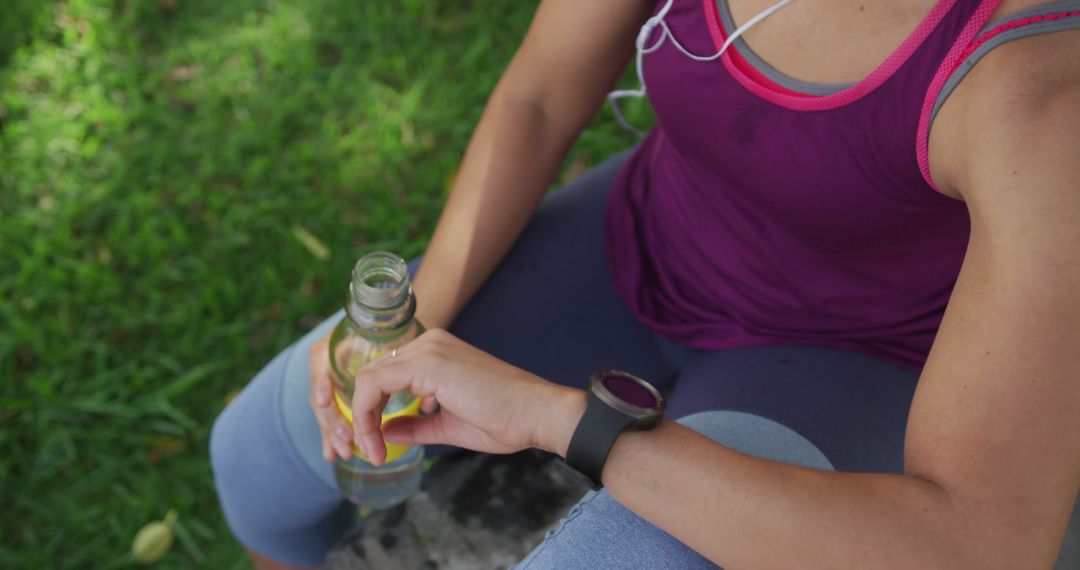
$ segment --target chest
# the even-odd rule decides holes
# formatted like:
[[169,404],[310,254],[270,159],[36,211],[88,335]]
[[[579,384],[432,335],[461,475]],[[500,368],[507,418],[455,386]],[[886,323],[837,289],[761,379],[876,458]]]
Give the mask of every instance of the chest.
[[[750,48],[779,71],[800,80],[818,83],[853,83],[868,75],[898,47],[935,6],[937,0],[795,0],[743,35]],[[741,25],[774,4],[777,0],[723,0],[736,25]],[[993,19],[1047,2],[1047,0],[1003,0],[993,15]]]
[[[962,210],[924,185],[915,158],[916,130],[925,87],[938,64],[948,36],[964,23],[960,17],[944,22],[936,40],[913,47],[908,57],[874,83],[868,77],[920,28],[934,2],[914,4],[908,22],[890,27],[890,37],[866,37],[866,50],[836,44],[814,24],[830,22],[830,30],[846,27],[828,16],[844,14],[836,5],[823,17],[790,12],[782,19],[785,10],[825,4],[817,0],[796,0],[757,26],[758,40],[746,35],[747,47],[779,71],[796,79],[817,83],[856,83],[836,96],[837,104],[818,108],[788,108],[739,81],[729,60],[695,61],[668,42],[644,58],[644,75],[663,141],[656,165],[669,179],[658,182],[657,187],[677,188],[664,197],[680,212],[707,210],[738,211],[741,219],[758,219],[813,238],[814,242],[838,250],[850,250],[851,241],[870,235],[904,235],[928,224],[953,227]],[[675,2],[666,19],[672,37],[694,55],[715,54],[717,39],[710,34],[708,15],[700,0]],[[791,59],[781,57],[784,36],[805,38],[804,48],[791,51]],[[737,25],[771,3],[744,0],[750,7],[742,17],[732,13]],[[844,66],[827,56],[832,52],[854,54]],[[807,58],[797,52],[818,50],[819,58]],[[864,17],[855,15],[845,25],[858,26]]]
[[[817,83],[854,83],[868,75],[898,47],[935,6],[936,0],[795,0],[748,31],[743,37],[752,50],[778,70],[799,80]],[[720,0],[725,2],[735,24],[741,25],[773,4],[776,0]]]

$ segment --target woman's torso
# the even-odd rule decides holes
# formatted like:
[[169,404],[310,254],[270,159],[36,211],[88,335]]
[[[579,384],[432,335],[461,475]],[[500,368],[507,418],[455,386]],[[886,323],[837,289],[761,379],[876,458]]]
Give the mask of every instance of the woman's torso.
[[[997,3],[962,0],[878,2],[796,0],[749,31],[721,61],[701,62],[689,59],[668,42],[644,57],[644,77],[658,123],[626,166],[609,200],[607,220],[609,257],[617,291],[636,316],[660,332],[687,345],[708,350],[783,342],[860,349],[911,369],[920,367],[933,339],[964,255],[969,227],[965,205],[934,190],[921,170],[917,146],[927,93],[958,39],[979,29]],[[709,55],[733,28],[772,4],[772,0],[711,1],[675,0],[664,19],[673,36],[691,53]]]

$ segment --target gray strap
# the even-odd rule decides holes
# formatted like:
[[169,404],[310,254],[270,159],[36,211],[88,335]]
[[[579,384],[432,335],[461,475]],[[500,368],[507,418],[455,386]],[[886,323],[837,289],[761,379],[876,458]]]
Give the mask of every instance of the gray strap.
[[1057,1],[1040,4],[1009,14],[1006,16],[989,22],[979,31],[976,37],[980,36],[986,32],[1008,22],[1015,21],[1034,16],[1055,13],[1080,9],[1080,0],[1057,0]]
[[[754,52],[742,37],[737,37],[733,43],[734,47],[738,52],[754,69],[780,86],[799,93],[816,96],[824,96],[837,93],[853,85],[852,83],[820,83],[801,80],[788,75],[774,67]],[[737,27],[730,10],[728,0],[714,0],[726,35],[730,35]]]
[[593,490],[597,490],[603,486],[601,476],[608,455],[616,440],[622,432],[634,422],[634,418],[619,411],[603,402],[590,391],[587,395],[587,403],[586,410],[569,442],[565,463],[587,478],[584,482],[590,486]]
[[[1080,16],[1071,17],[1033,23],[1002,32],[986,41],[961,63],[945,83],[937,96],[932,110],[930,122],[931,127],[938,112],[949,96],[966,76],[985,55],[995,48],[1011,41],[1040,34],[1080,28]],[[1066,0],[1041,5],[1018,12],[988,25],[981,31],[980,35],[1003,24],[1043,14],[1050,14],[1065,11],[1080,10],[1080,0]]]

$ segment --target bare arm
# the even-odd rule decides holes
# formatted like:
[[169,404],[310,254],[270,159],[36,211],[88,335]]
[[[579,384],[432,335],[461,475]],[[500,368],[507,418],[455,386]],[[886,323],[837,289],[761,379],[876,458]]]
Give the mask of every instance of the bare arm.
[[[418,301],[418,318],[430,328],[445,328],[498,264],[525,226],[573,141],[591,118],[630,57],[637,29],[647,17],[651,2],[644,0],[543,0],[524,41],[491,96],[469,146],[414,285]],[[329,333],[310,348],[310,402],[320,428],[324,459],[350,458],[350,428],[332,404],[332,384],[327,349]],[[425,402],[426,411],[434,402]]]
[[[1080,232],[1080,71],[1080,44],[1074,31],[1018,41],[995,50],[969,75],[940,114],[932,143],[940,146],[934,164],[939,183],[966,199],[973,223],[969,248],[943,323],[919,384],[910,414],[904,475],[834,473],[788,466],[742,455],[670,421],[648,432],[627,432],[616,441],[602,475],[609,492],[624,505],[712,560],[728,568],[1045,568],[1051,564],[1080,484]],[[378,361],[363,370],[353,403],[356,439],[376,463],[385,455],[378,414],[387,395],[401,389],[438,398],[443,410],[430,416],[404,418],[386,425],[387,438],[400,443],[450,443],[499,453],[534,445],[562,455],[585,406],[582,391],[554,385],[472,348],[442,331],[432,331],[405,347],[396,358]]]
[[446,327],[498,264],[525,226],[574,140],[592,117],[631,56],[635,34],[648,15],[651,2],[618,0],[543,0],[524,41],[491,96],[466,153],[452,191],[426,253],[416,287],[420,320],[431,327]]
[[[672,422],[650,432],[624,434],[615,445],[602,477],[609,490],[621,503],[720,564],[733,568],[852,567],[1034,568],[1051,566],[1080,482],[1080,248],[1080,68],[1079,35],[1069,32],[1012,43],[991,54],[967,80],[947,122],[937,125],[952,150],[938,167],[968,203],[973,225],[969,251],[930,359],[922,374],[909,419],[905,476],[829,473],[761,461],[726,449]],[[545,444],[561,454],[583,405],[581,393],[564,392],[568,416],[546,438]]]

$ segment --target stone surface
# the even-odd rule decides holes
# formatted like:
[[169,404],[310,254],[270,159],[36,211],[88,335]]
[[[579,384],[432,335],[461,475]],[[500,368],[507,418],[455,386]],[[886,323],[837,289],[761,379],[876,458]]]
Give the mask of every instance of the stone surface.
[[[510,568],[541,541],[545,532],[562,517],[583,493],[583,489],[564,475],[557,467],[552,456],[535,450],[507,456],[463,453],[440,459],[426,475],[422,490],[405,504],[386,511],[376,512],[360,520],[356,528],[343,539],[329,556],[324,566],[326,570],[462,570]],[[1080,504],[1078,500],[1054,570],[1080,570]]]
[[402,506],[365,516],[330,554],[323,567],[328,570],[498,569],[511,567],[535,547],[548,529],[562,517],[584,492],[581,486],[568,479],[558,468],[553,457],[538,451],[528,451],[508,456],[463,453],[441,458],[426,475],[421,491]]
[[1058,559],[1053,570],[1076,570],[1080,569],[1080,496],[1073,507],[1072,515]]

